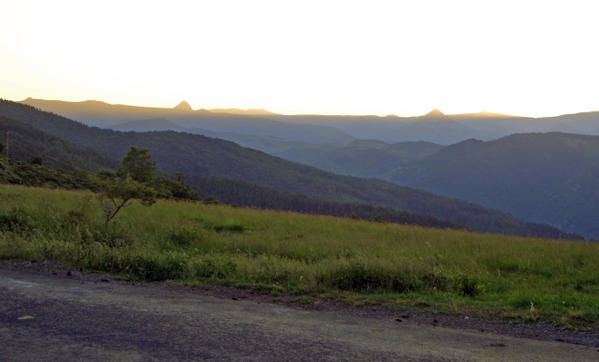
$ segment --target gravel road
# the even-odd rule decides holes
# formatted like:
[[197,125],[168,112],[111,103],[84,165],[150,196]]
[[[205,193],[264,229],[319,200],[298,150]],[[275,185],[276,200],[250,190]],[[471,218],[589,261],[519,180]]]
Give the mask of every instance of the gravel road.
[[188,360],[370,360],[458,361],[473,360],[496,361],[548,361],[599,360],[599,352],[596,347],[516,337],[465,329],[453,329],[393,318],[373,318],[342,310],[309,310],[255,300],[213,296],[196,289],[169,286],[162,283],[131,283],[116,281],[101,276],[62,272],[46,273],[0,264],[0,361],[65,360],[107,361]]

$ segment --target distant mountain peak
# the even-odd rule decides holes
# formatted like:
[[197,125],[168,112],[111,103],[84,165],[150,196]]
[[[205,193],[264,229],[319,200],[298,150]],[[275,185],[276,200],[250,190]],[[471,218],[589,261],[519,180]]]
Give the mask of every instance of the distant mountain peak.
[[178,105],[174,107],[175,110],[182,111],[193,111],[192,107],[190,105],[187,101],[181,101]]
[[424,116],[430,118],[434,118],[445,117],[445,114],[438,109],[433,109],[428,113]]

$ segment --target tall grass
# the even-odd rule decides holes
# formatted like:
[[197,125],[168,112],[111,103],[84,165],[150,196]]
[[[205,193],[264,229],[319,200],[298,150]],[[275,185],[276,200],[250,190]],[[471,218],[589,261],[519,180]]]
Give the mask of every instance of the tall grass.
[[457,312],[498,314],[530,319],[545,318],[576,325],[599,325],[599,245],[590,243],[547,240],[375,223],[339,218],[247,209],[187,202],[161,201],[151,207],[134,204],[126,210],[107,229],[102,225],[100,207],[91,193],[6,186],[0,186],[0,257],[37,260],[48,258],[91,269],[124,274],[134,278],[149,280],[173,279],[191,283],[211,283],[261,288],[273,291],[320,295],[358,302],[422,307]]

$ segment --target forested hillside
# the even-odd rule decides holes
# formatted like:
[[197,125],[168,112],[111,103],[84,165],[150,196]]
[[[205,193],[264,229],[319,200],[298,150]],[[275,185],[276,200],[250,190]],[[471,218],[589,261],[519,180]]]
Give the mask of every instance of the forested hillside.
[[117,164],[115,160],[107,156],[88,147],[73,144],[57,137],[48,134],[25,123],[13,120],[4,116],[0,115],[0,133],[2,136],[0,143],[6,143],[5,133],[9,131],[9,145],[10,157],[23,161],[34,161],[65,169],[83,168],[86,169],[96,169],[102,167],[113,167]]
[[373,140],[362,140],[343,145],[318,145],[289,147],[283,151],[276,152],[275,155],[293,161],[310,165],[321,169],[339,174],[360,177],[385,179],[393,172],[409,164],[420,160],[444,147],[443,146],[427,142],[409,142],[390,144]]
[[523,219],[552,224],[571,232],[580,233],[593,238],[599,238],[599,137],[557,133],[519,134],[488,142],[471,140],[447,147],[417,163],[393,173],[391,180],[400,184],[424,189],[436,193],[467,200],[509,212]]

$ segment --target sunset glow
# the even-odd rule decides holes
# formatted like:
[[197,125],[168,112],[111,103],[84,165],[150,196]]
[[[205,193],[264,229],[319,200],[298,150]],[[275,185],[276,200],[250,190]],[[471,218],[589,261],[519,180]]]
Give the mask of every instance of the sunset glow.
[[195,108],[263,108],[282,113],[386,114],[414,115],[438,108],[448,114],[484,110],[504,113],[535,116],[599,110],[599,49],[597,45],[599,4],[595,1],[231,1],[25,1],[3,1],[0,28],[0,97],[18,101],[27,97],[72,100],[97,99],[115,103],[170,107],[185,99]]

